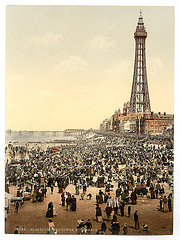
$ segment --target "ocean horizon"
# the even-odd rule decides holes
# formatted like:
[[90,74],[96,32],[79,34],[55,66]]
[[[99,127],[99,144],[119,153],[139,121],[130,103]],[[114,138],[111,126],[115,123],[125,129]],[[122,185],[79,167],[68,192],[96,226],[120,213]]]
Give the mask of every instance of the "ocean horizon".
[[6,131],[5,136],[5,144],[17,142],[19,143],[38,142],[45,142],[59,140],[74,140],[76,139],[74,135],[72,134],[67,135],[62,131],[10,131]]

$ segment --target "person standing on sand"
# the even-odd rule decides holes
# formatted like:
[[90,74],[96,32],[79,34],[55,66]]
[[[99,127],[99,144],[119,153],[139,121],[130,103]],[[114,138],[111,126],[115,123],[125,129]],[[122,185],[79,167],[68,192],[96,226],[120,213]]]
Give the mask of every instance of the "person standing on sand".
[[104,219],[101,225],[101,229],[104,234],[106,234],[106,231],[107,227],[105,222]]
[[79,184],[77,182],[75,187],[76,195],[79,195]]
[[120,224],[116,221],[117,222],[112,222],[111,229],[112,235],[119,235],[120,231]]
[[19,226],[15,226],[17,227],[14,229],[14,234],[19,234]]
[[53,203],[51,202],[49,202],[48,207],[46,214],[46,217],[50,217],[49,218],[53,217]]
[[139,222],[138,211],[136,210],[134,214],[135,230],[136,228],[137,230],[137,226],[139,230]]
[[65,206],[65,196],[63,192],[61,195],[62,206]]
[[107,217],[107,221],[111,220],[110,219],[110,217],[112,212],[112,208],[111,205],[110,207],[108,203],[107,206],[105,210],[106,212]]
[[92,227],[92,222],[91,224],[90,219],[88,219],[88,220],[85,224],[85,225],[87,229],[87,234],[90,234]]
[[125,223],[123,229],[123,234],[126,235],[128,231],[127,223]]
[[55,234],[56,230],[55,232],[55,226],[53,221],[51,220],[53,219],[48,219],[48,226],[49,224],[48,234]]
[[159,210],[162,211],[162,196],[159,201],[160,205],[160,206]]
[[70,206],[71,197],[69,193],[68,192],[66,199],[66,210],[68,211],[69,206],[68,208],[69,204]]
[[131,205],[129,203],[128,208],[128,217],[130,217],[131,213]]
[[76,211],[76,206],[77,208],[76,201],[76,197],[75,199],[74,195],[72,195],[71,202],[71,211]]
[[18,212],[18,211],[20,204],[17,200],[15,203],[15,210],[17,214]]
[[170,213],[172,211],[172,207],[171,200],[170,196],[168,196],[168,208]]
[[120,205],[119,209],[120,207],[121,216],[124,216],[124,209],[125,205],[124,201],[121,201]]
[[163,201],[163,212],[166,212],[164,213],[168,212],[168,200],[166,196],[164,196]]
[[[101,207],[100,209],[99,204],[97,204],[96,211],[96,221],[98,222],[102,221],[101,220],[100,218],[102,218],[101,215],[102,217]],[[100,220],[100,221],[99,221],[99,220]]]
[[118,203],[118,198],[116,196],[113,200],[113,205],[114,213],[117,214],[118,214],[118,206],[119,208]]
[[51,194],[53,194],[53,191],[54,187],[52,183],[51,188]]

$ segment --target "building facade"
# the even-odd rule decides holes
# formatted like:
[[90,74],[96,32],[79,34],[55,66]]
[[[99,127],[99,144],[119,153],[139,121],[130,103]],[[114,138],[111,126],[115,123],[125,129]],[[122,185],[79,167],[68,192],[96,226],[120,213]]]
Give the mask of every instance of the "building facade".
[[[159,111],[159,113],[155,113],[151,112],[151,114],[144,114],[141,119],[141,132],[144,134],[153,134],[157,135],[165,133],[168,129],[172,129],[174,124],[174,115],[172,114],[166,114],[165,111],[162,115]],[[138,127],[138,122],[137,125]]]
[[112,126],[111,117],[109,120],[108,118],[104,120],[103,121],[100,125],[100,131],[111,131],[112,130]]

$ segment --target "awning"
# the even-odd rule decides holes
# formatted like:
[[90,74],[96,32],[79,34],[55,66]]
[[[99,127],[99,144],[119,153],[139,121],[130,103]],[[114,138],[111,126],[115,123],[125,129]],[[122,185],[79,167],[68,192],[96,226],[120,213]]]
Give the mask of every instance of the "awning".
[[30,181],[28,180],[25,182],[28,183],[32,185],[34,184]]

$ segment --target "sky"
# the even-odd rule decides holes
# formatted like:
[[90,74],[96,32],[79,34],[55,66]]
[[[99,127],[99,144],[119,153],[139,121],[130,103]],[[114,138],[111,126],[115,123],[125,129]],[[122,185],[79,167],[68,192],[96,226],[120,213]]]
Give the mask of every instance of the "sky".
[[152,112],[161,112],[174,113],[174,7],[148,7],[92,6],[7,6],[6,19],[6,75],[5,128],[15,130],[63,130],[69,128],[97,129],[103,120],[110,117],[119,107],[122,111],[123,103],[130,100],[134,64],[135,46],[134,34],[137,25],[140,9],[141,9],[148,36],[146,40],[146,55],[147,73],[151,107]]

